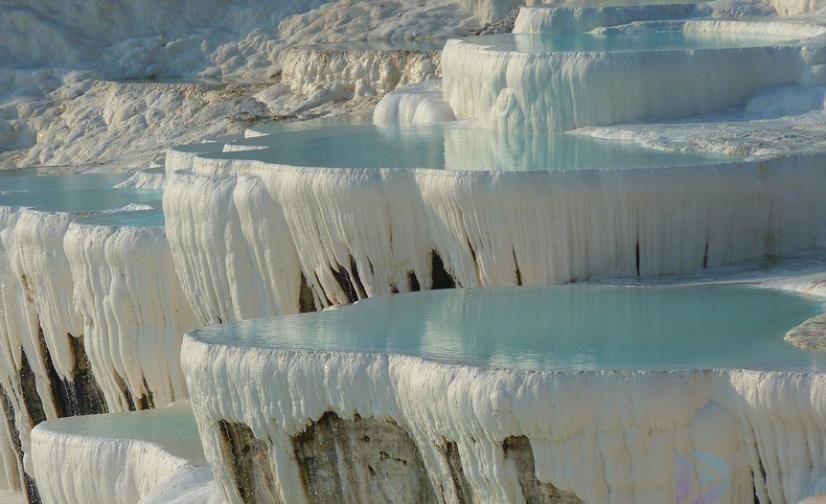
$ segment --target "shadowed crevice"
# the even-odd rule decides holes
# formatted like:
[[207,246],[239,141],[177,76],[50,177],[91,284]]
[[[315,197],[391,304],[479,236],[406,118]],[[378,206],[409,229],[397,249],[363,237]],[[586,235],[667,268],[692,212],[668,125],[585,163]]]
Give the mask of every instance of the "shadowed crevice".
[[[367,298],[367,291],[360,277],[360,274],[354,258],[350,255],[350,271],[352,272],[352,276],[353,284],[359,297],[359,299],[363,299]],[[371,268],[372,271],[372,265]]]
[[445,442],[444,452],[447,463],[450,470],[451,479],[456,493],[456,498],[459,504],[469,504],[479,502],[474,496],[472,489],[466,478],[462,465],[460,454],[456,442],[450,441]]
[[[108,408],[103,394],[96,381],[81,338],[67,334],[73,364],[71,380],[64,380],[55,367],[46,343],[42,327],[38,328],[38,342],[46,371],[52,403],[59,418],[101,413],[108,413]],[[36,379],[24,352],[20,373],[21,385],[23,389],[24,402],[33,426],[47,419],[42,401],[36,387]]]
[[74,416],[103,413],[108,413],[108,408],[105,397],[96,380],[83,344],[83,336],[77,337],[67,334],[70,345],[71,354],[73,359],[72,381],[60,380],[61,386],[59,390],[62,403],[63,416]]
[[138,405],[141,410],[153,409],[155,408],[154,395],[150,389],[145,377],[142,379],[143,387],[146,392],[139,397]]
[[4,387],[0,384],[0,402],[9,434],[12,446],[17,462],[17,472],[26,497],[29,504],[40,504],[41,500],[33,478],[24,470],[24,454],[19,430],[15,421],[15,412],[14,407]]
[[301,274],[301,281],[299,293],[299,312],[304,313],[317,311],[317,309],[314,296],[311,289],[308,284],[303,271]]
[[707,269],[708,265],[709,244],[709,243],[710,242],[706,241],[704,249],[704,252],[702,264],[703,269]]
[[408,279],[408,288],[410,292],[416,292],[421,290],[420,283],[414,271],[410,270],[407,275]]
[[46,420],[46,414],[40,397],[37,389],[36,378],[31,368],[25,351],[21,349],[21,367],[18,372],[21,388],[23,403],[32,426],[34,426]]
[[432,289],[448,289],[456,287],[455,279],[446,271],[443,260],[439,254],[434,250],[431,254],[431,265],[432,285]]
[[338,269],[331,268],[331,272],[339,285],[344,292],[348,302],[353,303],[367,296],[366,295],[357,270],[354,259],[350,256],[350,270],[338,264]]
[[129,411],[135,411],[136,408],[134,400],[129,390],[125,380],[117,373],[113,373],[115,381],[119,391],[126,401],[127,405]]

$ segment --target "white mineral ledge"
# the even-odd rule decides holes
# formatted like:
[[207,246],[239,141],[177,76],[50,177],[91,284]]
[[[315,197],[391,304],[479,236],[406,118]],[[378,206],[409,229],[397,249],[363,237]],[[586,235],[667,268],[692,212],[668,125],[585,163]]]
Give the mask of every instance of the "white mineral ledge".
[[216,493],[210,470],[205,461],[195,421],[188,402],[178,402],[166,408],[137,412],[65,418],[41,423],[32,432],[32,458],[35,476],[42,501],[48,504],[171,504],[219,504],[224,500]]
[[810,318],[803,323],[789,331],[784,338],[788,343],[804,350],[822,352],[826,351],[826,313]]

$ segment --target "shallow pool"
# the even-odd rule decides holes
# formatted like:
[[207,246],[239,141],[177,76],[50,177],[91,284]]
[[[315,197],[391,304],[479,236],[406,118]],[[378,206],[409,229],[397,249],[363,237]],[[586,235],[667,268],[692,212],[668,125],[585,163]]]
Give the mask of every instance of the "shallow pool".
[[147,210],[128,210],[113,212],[92,214],[83,216],[77,219],[77,222],[84,224],[108,226],[154,227],[163,226],[165,221],[162,206],[158,202],[158,206]]
[[17,170],[0,174],[0,206],[12,206],[27,207],[46,212],[65,212],[79,214],[79,221],[104,225],[121,225],[154,226],[163,224],[162,201],[162,191],[154,190],[114,187],[130,175],[123,174],[38,175],[36,171],[28,170]]
[[134,440],[158,444],[170,453],[188,459],[197,459],[203,456],[196,422],[189,404],[176,404],[169,407],[151,410],[122,413],[101,414],[52,420],[43,424],[42,428],[61,433],[105,440]]
[[236,141],[230,148],[260,147],[264,149],[205,154],[204,157],[256,160],[295,166],[339,168],[387,168],[410,169],[420,168],[465,171],[481,170],[510,171],[613,170],[709,164],[732,161],[735,157],[696,153],[658,151],[630,142],[598,140],[584,135],[535,133],[519,131],[492,131],[464,122],[435,125],[394,127],[376,126],[357,119],[347,120],[337,119],[300,126],[286,125],[268,128],[268,135]]
[[376,298],[350,306],[324,312],[266,320],[244,321],[195,331],[195,338],[208,343],[271,348],[357,352],[388,352],[412,355],[445,362],[525,369],[671,369],[740,368],[782,370],[826,370],[826,354],[801,351],[784,343],[785,332],[824,309],[823,299],[746,285],[716,285],[684,286],[611,286],[589,285],[435,291]]

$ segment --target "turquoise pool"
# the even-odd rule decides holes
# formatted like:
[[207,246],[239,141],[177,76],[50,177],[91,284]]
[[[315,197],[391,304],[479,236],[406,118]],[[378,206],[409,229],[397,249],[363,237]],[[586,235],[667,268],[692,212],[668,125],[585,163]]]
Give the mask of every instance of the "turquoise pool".
[[825,309],[823,299],[746,285],[708,284],[688,286],[622,286],[586,285],[433,291],[376,298],[338,309],[275,319],[237,322],[195,331],[194,338],[209,343],[235,346],[324,351],[394,353],[417,356],[442,362],[522,369],[674,369],[737,368],[810,371],[826,371],[826,354],[806,352],[783,343],[785,332]]
[[395,127],[376,126],[359,119],[315,121],[311,124],[274,126],[267,129],[268,135],[232,142],[236,146],[257,148],[252,150],[203,154],[211,158],[258,160],[278,164],[309,167],[352,168],[440,169],[462,171],[486,170],[491,171],[532,171],[613,170],[711,164],[732,161],[734,157],[698,153],[666,152],[646,148],[631,142],[607,141],[581,135],[486,130],[465,122],[436,125]]
[[64,434],[81,436],[106,440],[134,440],[158,444],[171,454],[187,459],[199,459],[203,457],[197,425],[190,407],[184,404],[176,404],[169,407],[157,409],[132,412],[103,414],[57,419],[43,423],[40,428]]
[[121,225],[152,226],[163,225],[162,198],[162,191],[130,188],[116,188],[115,186],[127,178],[127,174],[39,175],[35,170],[17,170],[0,173],[0,206],[21,206],[49,212],[65,212],[79,214],[79,221],[103,225]]

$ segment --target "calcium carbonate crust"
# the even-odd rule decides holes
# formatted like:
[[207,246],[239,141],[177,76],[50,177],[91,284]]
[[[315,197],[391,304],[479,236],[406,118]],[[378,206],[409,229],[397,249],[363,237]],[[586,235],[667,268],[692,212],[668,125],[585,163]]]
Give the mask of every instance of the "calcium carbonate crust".
[[287,85],[294,94],[310,95],[320,87],[335,85],[341,86],[352,96],[379,96],[391,91],[402,85],[413,84],[440,76],[440,50],[424,50],[382,49],[380,44],[375,44],[380,48],[370,49],[368,43],[364,49],[317,46],[287,48],[283,53],[281,62],[282,68],[282,82]]
[[[720,49],[681,49],[648,51],[522,53],[459,40],[449,40],[442,55],[444,96],[458,119],[476,119],[489,127],[505,130],[523,129],[554,132],[589,126],[620,124],[642,119],[679,117],[715,112],[744,104],[751,95],[762,88],[805,81],[812,72],[810,66],[824,63],[823,46],[812,37],[823,36],[825,28],[821,25],[794,23],[753,23],[733,21],[690,20],[678,22],[654,22],[691,32],[746,35],[766,32],[770,34],[815,40],[803,47],[794,41],[773,46]],[[633,23],[608,30],[634,31],[647,25]]]
[[707,5],[700,3],[684,3],[672,2],[659,4],[599,5],[568,5],[533,7],[524,7],[520,9],[512,32],[518,34],[541,33],[552,34],[586,32],[598,27],[621,25],[637,21],[672,19],[682,19],[707,16],[712,12]]
[[[696,473],[689,473],[690,481],[675,481],[675,463],[712,459],[720,483],[726,490],[718,502],[766,502],[793,503],[826,489],[826,452],[825,375],[727,370],[629,372],[599,371],[522,371],[443,364],[401,355],[306,352],[205,343],[196,331],[185,337],[182,361],[208,460],[219,484],[231,503],[242,503],[242,495],[263,495],[262,482],[270,481],[268,498],[276,502],[311,502],[301,478],[312,472],[295,458],[297,444],[330,414],[346,420],[389,419],[412,439],[438,502],[471,502],[523,502],[526,480],[535,479],[564,495],[587,502],[673,502],[677,485],[700,488]],[[535,465],[534,474],[527,474],[510,460],[507,448],[527,437]],[[227,447],[240,442],[257,447],[263,455],[242,471],[227,455]],[[368,471],[357,462],[344,460],[344,471]],[[229,435],[220,427],[228,425],[247,435]],[[258,484],[252,494],[244,481]]]
[[373,114],[373,123],[378,126],[429,125],[443,123],[455,120],[452,110],[442,97],[440,80],[432,80],[425,82],[404,86],[384,95],[375,108]]
[[181,292],[162,228],[90,226],[76,223],[72,215],[6,207],[0,209],[0,299],[0,357],[2,410],[6,420],[1,438],[8,441],[0,450],[7,483],[13,489],[34,492],[30,454],[30,429],[45,420],[81,414],[127,411],[165,405],[188,395],[178,361],[182,334],[195,326],[193,314]]
[[[220,504],[224,502],[215,486],[199,445],[175,448],[156,441],[143,440],[138,432],[118,435],[91,431],[79,431],[76,426],[82,419],[71,418],[45,422],[36,427],[32,433],[31,454],[41,500],[44,504]],[[155,410],[154,416],[161,417],[167,412],[189,407],[180,403],[166,410]],[[179,444],[181,440],[169,440]]]
[[202,324],[291,313],[341,304],[379,295],[449,286],[471,287],[552,284],[598,278],[689,274],[769,256],[786,257],[822,248],[826,239],[823,156],[811,155],[703,166],[605,172],[457,172],[440,170],[326,169],[213,158],[180,152],[169,158],[164,203],[167,237],[184,292]]

